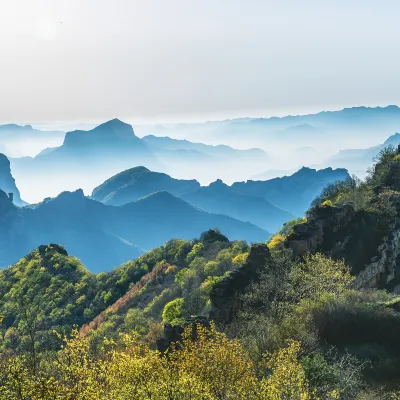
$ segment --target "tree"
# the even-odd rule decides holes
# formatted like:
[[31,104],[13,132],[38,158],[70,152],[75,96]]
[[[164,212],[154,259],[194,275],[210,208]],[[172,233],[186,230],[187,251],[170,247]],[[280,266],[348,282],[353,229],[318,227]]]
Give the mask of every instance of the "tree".
[[176,298],[165,305],[162,315],[163,321],[166,322],[170,323],[174,325],[179,324],[184,321],[183,320],[183,311],[184,299],[182,298]]

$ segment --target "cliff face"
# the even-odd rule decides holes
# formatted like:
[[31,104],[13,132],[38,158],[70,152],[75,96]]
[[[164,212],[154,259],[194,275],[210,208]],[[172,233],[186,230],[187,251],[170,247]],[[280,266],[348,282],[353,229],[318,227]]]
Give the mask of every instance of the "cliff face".
[[372,258],[379,255],[379,247],[386,236],[390,234],[391,229],[391,225],[389,220],[376,214],[362,210],[356,211],[351,203],[339,207],[323,206],[317,207],[309,218],[307,222],[294,226],[293,233],[288,236],[285,242],[285,247],[289,249],[293,250],[294,254],[301,257],[308,253],[321,252],[335,259],[345,259],[352,269],[353,273],[357,274],[369,263]]
[[323,205],[317,206],[310,212],[307,222],[294,226],[293,232],[286,238],[284,245],[286,249],[290,249],[294,254],[301,257],[308,253],[321,252],[335,259],[344,259],[356,276],[355,288],[383,288],[400,293],[400,161],[390,161],[389,163],[377,165],[375,169],[376,175],[384,173],[384,178],[372,189],[373,195],[365,208],[356,210],[353,203],[344,203],[339,206]]
[[13,193],[13,200],[14,204],[18,206],[22,206],[26,204],[20,197],[20,193],[17,187],[14,179],[11,173],[10,162],[5,155],[0,153],[0,189],[7,193]]
[[0,268],[7,266],[13,261],[15,255],[21,248],[26,250],[26,241],[23,232],[23,220],[20,215],[19,210],[12,202],[8,194],[0,189]]

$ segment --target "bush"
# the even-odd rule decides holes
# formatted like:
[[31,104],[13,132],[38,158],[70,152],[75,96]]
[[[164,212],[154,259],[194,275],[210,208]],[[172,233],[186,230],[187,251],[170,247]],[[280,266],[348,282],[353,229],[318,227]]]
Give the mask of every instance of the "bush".
[[182,298],[178,298],[176,299],[171,301],[165,305],[162,315],[163,321],[169,323],[173,325],[177,325],[183,322],[184,320],[183,311],[184,299]]

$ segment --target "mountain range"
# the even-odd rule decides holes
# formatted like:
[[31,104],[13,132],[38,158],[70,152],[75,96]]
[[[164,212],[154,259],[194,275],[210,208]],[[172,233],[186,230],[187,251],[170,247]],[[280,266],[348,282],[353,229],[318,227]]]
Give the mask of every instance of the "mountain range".
[[318,171],[310,168],[303,168],[291,176],[264,181],[257,181],[237,182],[229,186],[219,179],[207,186],[202,186],[195,180],[183,180],[175,179],[165,174],[151,171],[144,167],[136,167],[118,174],[108,179],[101,185],[93,190],[91,198],[112,205],[122,205],[136,200],[141,197],[159,191],[167,191],[191,204],[212,213],[222,214],[253,223],[271,232],[275,232],[287,221],[297,216],[302,216],[315,197],[319,195],[324,187],[333,182],[347,179],[349,176],[346,170],[342,169],[333,170],[330,168]]
[[58,147],[50,147],[43,150],[35,157],[10,158],[13,173],[19,184],[20,189],[30,202],[37,202],[46,197],[53,197],[64,190],[75,190],[79,188],[90,191],[110,176],[135,166],[141,165],[154,170],[160,170],[188,180],[193,176],[206,181],[212,181],[220,176],[240,179],[248,176],[249,171],[257,172],[264,167],[268,157],[264,151],[257,149],[237,150],[227,146],[213,146],[165,138],[157,138],[150,136],[141,139],[135,135],[132,126],[115,118],[88,131],[78,130],[66,133],[63,144]]
[[239,182],[229,186],[219,180],[207,186],[202,186],[195,180],[179,180],[162,173],[154,172],[142,166],[127,170],[108,179],[93,191],[91,198],[86,197],[81,189],[71,192],[65,191],[53,198],[47,198],[39,203],[23,207],[15,207],[24,204],[20,198],[6,157],[2,155],[3,164],[0,176],[4,177],[0,183],[10,193],[15,193],[12,200],[2,189],[1,194],[0,217],[1,252],[0,265],[5,266],[14,262],[32,249],[44,243],[62,243],[76,255],[93,271],[107,270],[175,237],[191,239],[201,232],[218,226],[231,239],[244,239],[250,242],[267,240],[271,232],[278,230],[285,222],[302,213],[326,184],[349,177],[346,171],[330,169],[319,171],[304,168],[291,176],[265,181],[255,181]]
[[336,167],[339,165],[347,169],[352,173],[363,178],[365,176],[367,169],[373,162],[374,158],[378,156],[379,152],[384,148],[389,146],[396,147],[400,144],[400,133],[395,133],[389,137],[381,144],[366,148],[360,149],[350,149],[342,150],[337,153],[325,161],[322,165]]
[[193,238],[201,232],[212,227],[218,227],[232,238],[253,241],[266,241],[270,233],[252,224],[240,221],[227,216],[209,213],[193,206],[165,191],[160,191],[119,207],[108,205],[85,197],[82,189],[74,192],[64,192],[54,198],[49,198],[40,203],[20,208],[15,206],[4,191],[0,191],[0,243],[1,247],[0,266],[6,266],[15,262],[24,254],[43,243],[61,243],[76,254],[93,271],[107,270],[130,259],[135,258],[145,251],[161,244],[174,237]]
[[[279,142],[287,147],[295,148],[301,146],[312,146],[318,144],[329,144],[334,149],[345,148],[358,142],[372,145],[377,139],[381,139],[400,129],[400,108],[394,105],[383,107],[353,107],[335,111],[327,111],[311,114],[264,118],[242,118],[219,121],[212,121],[204,123],[192,123],[144,126],[136,128],[140,135],[150,130],[158,136],[169,136],[175,138],[191,140],[200,140],[207,143],[224,143],[236,146],[244,144],[265,148],[273,142]],[[332,142],[331,137],[335,137],[336,141]]]
[[305,212],[309,207],[312,201],[328,184],[348,179],[349,175],[347,170],[342,168],[335,169],[329,168],[317,170],[311,168],[303,167],[292,175],[272,179],[265,181],[258,181],[236,182],[231,186],[233,190],[239,193],[263,198],[280,207],[290,212],[298,217],[303,216]]
[[1,152],[5,153],[9,156],[15,157],[26,156],[33,156],[40,152],[44,147],[51,146],[58,146],[62,143],[65,133],[61,131],[47,131],[36,129],[29,125],[5,124],[7,125],[0,125],[0,148],[2,148]]

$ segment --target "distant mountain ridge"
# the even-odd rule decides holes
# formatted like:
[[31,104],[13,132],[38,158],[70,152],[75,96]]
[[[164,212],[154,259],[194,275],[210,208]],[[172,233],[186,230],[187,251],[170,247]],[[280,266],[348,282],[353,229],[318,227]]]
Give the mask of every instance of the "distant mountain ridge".
[[107,180],[101,185],[95,188],[92,193],[91,197],[106,204],[117,205],[122,205],[136,200],[151,193],[165,190],[176,196],[198,189],[201,185],[195,180],[182,180],[174,179],[166,174],[151,171],[143,166],[139,166],[122,172]]
[[29,125],[6,124],[4,125],[0,125],[0,147],[3,147],[3,152],[6,152],[6,156],[24,156],[28,155],[33,156],[38,153],[43,149],[43,145],[50,146],[56,146],[61,144],[65,135],[65,133],[61,131],[45,131],[36,129]]
[[207,211],[231,216],[241,220],[250,222],[270,231],[274,232],[280,229],[284,223],[294,218],[294,215],[289,212],[282,209],[263,198],[257,196],[245,195],[237,192],[232,188],[222,182],[222,180],[218,180],[207,186],[198,188],[197,190],[182,196],[184,200]]
[[353,173],[359,176],[364,177],[368,168],[372,163],[374,159],[384,147],[390,146],[397,147],[400,143],[400,134],[398,132],[388,137],[382,144],[362,149],[348,149],[340,151],[325,161],[324,165],[335,167],[339,166],[349,169]]
[[140,197],[150,195],[155,192],[167,191],[193,205],[211,213],[227,215],[246,222],[250,222],[271,232],[278,230],[283,224],[296,216],[302,216],[315,197],[319,195],[325,186],[339,180],[347,179],[349,175],[346,170],[336,170],[328,169],[319,171],[307,168],[303,168],[292,175],[265,181],[257,181],[237,182],[229,186],[219,179],[207,186],[202,186],[195,180],[183,180],[175,179],[166,174],[153,172],[146,168],[141,166],[120,173],[108,179],[101,185],[94,189],[91,197],[106,204],[115,205],[121,205],[136,201]]
[[11,158],[13,172],[23,192],[31,191],[33,187],[44,195],[30,201],[35,203],[45,197],[53,197],[64,190],[75,190],[82,187],[86,192],[91,190],[112,175],[139,165],[156,170],[161,170],[187,180],[198,173],[203,180],[210,181],[216,179],[217,171],[225,172],[232,176],[236,174],[240,177],[247,174],[247,169],[257,171],[264,166],[268,157],[265,152],[259,149],[239,150],[226,146],[210,146],[200,143],[182,142],[167,138],[157,138],[150,136],[141,139],[136,136],[132,126],[117,119],[113,119],[87,131],[77,130],[66,133],[63,144],[58,147],[51,147],[44,149],[35,157]]
[[344,180],[350,177],[347,169],[336,169],[328,168],[320,170],[304,167],[291,175],[272,179],[265,181],[258,181],[236,182],[231,186],[236,192],[248,195],[261,197],[299,217],[304,215],[305,212],[309,207],[313,199],[321,193],[322,189],[332,182]]
[[91,271],[97,272],[108,270],[122,263],[139,256],[145,251],[162,244],[171,238],[180,237],[191,239],[208,229],[218,227],[231,238],[253,241],[266,241],[270,233],[252,224],[243,222],[227,216],[207,213],[166,192],[157,192],[121,207],[109,206],[85,197],[82,189],[74,192],[64,192],[55,198],[49,198],[40,203],[22,208],[15,207],[4,192],[0,192],[0,262],[0,266],[3,267],[13,263],[39,245],[56,242],[64,245],[85,263]]
[[[194,141],[201,141],[209,144],[224,143],[230,146],[241,148],[245,146],[250,147],[257,147],[267,150],[273,145],[276,150],[283,146],[291,150],[300,146],[325,147],[330,143],[330,147],[336,150],[353,146],[355,142],[364,143],[371,145],[376,138],[383,141],[383,138],[393,132],[400,130],[400,108],[396,105],[391,105],[384,107],[353,107],[332,111],[325,111],[309,114],[262,118],[241,118],[201,123],[164,125],[160,124],[140,127],[138,133],[142,134],[149,131],[158,136],[166,136]],[[291,169],[281,165],[275,165],[272,169]],[[291,138],[285,142],[284,138]],[[332,136],[336,139],[333,143]]]

